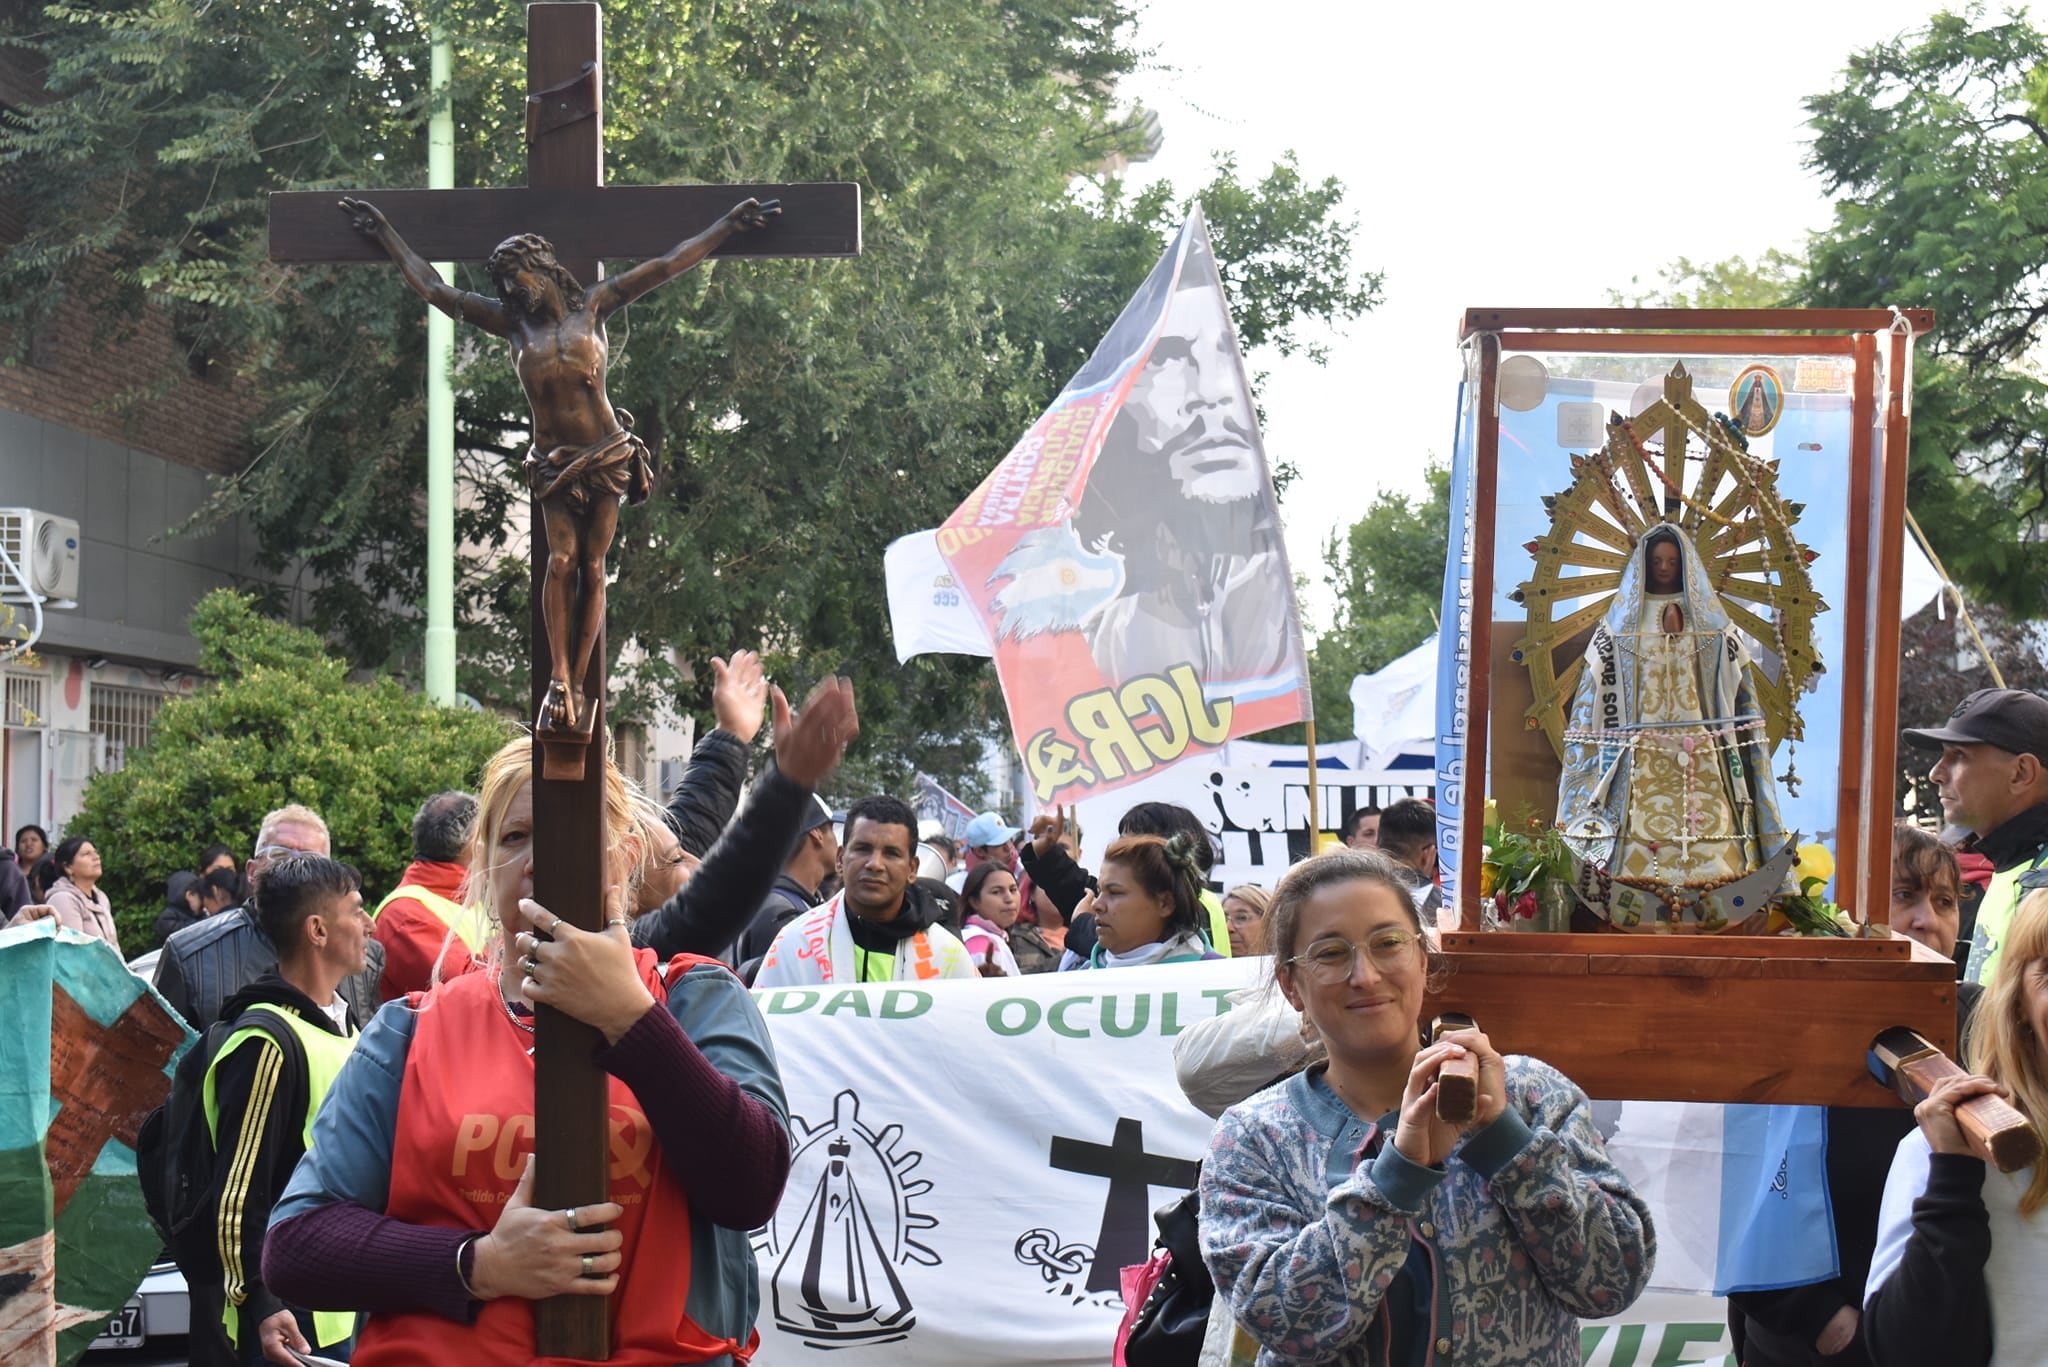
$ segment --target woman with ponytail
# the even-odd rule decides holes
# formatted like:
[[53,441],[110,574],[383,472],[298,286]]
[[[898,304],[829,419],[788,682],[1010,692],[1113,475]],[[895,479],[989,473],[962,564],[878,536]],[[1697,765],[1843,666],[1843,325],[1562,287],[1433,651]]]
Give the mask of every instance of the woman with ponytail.
[[1070,950],[1063,957],[1060,969],[1115,968],[1157,963],[1187,962],[1217,957],[1201,934],[1207,916],[1201,900],[1203,872],[1190,838],[1179,833],[1170,838],[1148,835],[1121,837],[1106,850],[1095,889],[1078,910],[1093,913],[1096,941],[1085,958]]

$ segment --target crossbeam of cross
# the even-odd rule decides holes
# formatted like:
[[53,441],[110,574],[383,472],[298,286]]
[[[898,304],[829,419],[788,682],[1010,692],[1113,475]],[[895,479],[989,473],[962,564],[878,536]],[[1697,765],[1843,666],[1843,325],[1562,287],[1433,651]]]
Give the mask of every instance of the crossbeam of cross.
[[[717,246],[716,255],[757,257],[852,256],[861,249],[860,193],[856,184],[605,187],[603,182],[602,17],[596,3],[529,4],[525,130],[529,157],[525,188],[374,192],[375,205],[427,260],[483,260],[501,240],[527,232],[551,239],[561,265],[586,286],[601,280],[601,261],[656,257],[713,224],[745,197],[781,200],[781,215]],[[583,708],[570,735],[537,729],[534,754],[535,900],[575,927],[601,932],[607,872],[604,789],[606,654],[601,620],[582,681]],[[607,1077],[595,1061],[598,1032],[544,1006],[536,1012],[536,1203],[563,1208],[607,1200]],[[270,256],[280,262],[368,262],[386,258],[338,209],[340,190],[272,195]],[[567,1295],[537,1306],[537,1346],[542,1355],[599,1360],[609,1356],[609,1312],[605,1298]],[[541,499],[531,505],[534,712],[542,716],[552,668],[543,614],[549,550]]]

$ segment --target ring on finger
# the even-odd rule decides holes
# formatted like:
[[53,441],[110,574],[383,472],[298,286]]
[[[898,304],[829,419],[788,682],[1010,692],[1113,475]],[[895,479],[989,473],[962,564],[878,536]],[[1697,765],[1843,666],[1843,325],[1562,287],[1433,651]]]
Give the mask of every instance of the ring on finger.
[[575,1208],[565,1208],[563,1214],[568,1228],[573,1232],[580,1232],[580,1227]]
[[581,1275],[587,1278],[593,1276],[593,1270],[594,1260],[592,1255],[585,1254],[581,1258]]
[[525,960],[525,965],[528,977],[537,979],[537,974],[540,964],[535,956],[529,955]]

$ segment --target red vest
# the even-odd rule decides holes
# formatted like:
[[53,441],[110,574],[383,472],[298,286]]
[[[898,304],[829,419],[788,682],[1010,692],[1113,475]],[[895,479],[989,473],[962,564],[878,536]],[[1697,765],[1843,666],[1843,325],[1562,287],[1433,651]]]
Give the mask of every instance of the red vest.
[[[404,1222],[434,1226],[489,1230],[516,1187],[531,1150],[534,1092],[531,1035],[517,1028],[504,1012],[495,973],[476,971],[443,983],[424,998],[403,1075],[386,1215]],[[609,1198],[625,1209],[616,1226],[624,1237],[619,1287],[611,1302],[614,1367],[669,1367],[730,1355],[745,1364],[759,1337],[744,1345],[712,1335],[691,1320],[685,1308],[691,1269],[689,1206],[679,1181],[669,1172],[647,1119],[629,1088],[615,1077],[610,1082]],[[535,1356],[532,1302],[510,1297],[486,1302],[473,1326],[426,1312],[371,1316],[351,1360],[359,1367],[426,1367],[459,1362],[466,1367],[552,1367],[570,1360]],[[666,1000],[666,982],[702,959],[678,955],[662,974],[651,951],[637,950],[635,958],[656,1001]],[[641,1249],[642,1227],[650,1228],[652,1243]]]

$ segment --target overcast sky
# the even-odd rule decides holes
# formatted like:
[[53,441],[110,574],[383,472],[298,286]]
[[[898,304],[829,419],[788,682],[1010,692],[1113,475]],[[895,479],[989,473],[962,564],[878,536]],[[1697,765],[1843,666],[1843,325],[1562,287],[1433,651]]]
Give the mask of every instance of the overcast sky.
[[1168,178],[1184,191],[1205,182],[1215,152],[1234,151],[1250,177],[1293,149],[1309,177],[1339,176],[1359,225],[1354,260],[1385,275],[1385,302],[1335,341],[1328,367],[1261,355],[1268,454],[1302,471],[1283,506],[1295,571],[1312,581],[1304,606],[1311,630],[1327,624],[1331,610],[1321,546],[1331,532],[1350,526],[1379,488],[1419,491],[1425,457],[1448,458],[1458,366],[1456,324],[1466,306],[1600,306],[1635,275],[1648,287],[1667,263],[1796,248],[1829,218],[1828,202],[1804,163],[1809,138],[1800,101],[1832,87],[1851,52],[1920,25],[1941,7],[1922,0],[1751,0],[1687,7],[1571,0],[1541,6],[1488,0],[1397,6],[1334,0],[1265,0],[1257,6],[1208,0],[1150,0],[1141,17],[1140,42],[1156,51],[1151,67],[1127,83],[1128,92],[1162,115],[1165,147],[1134,179]]

